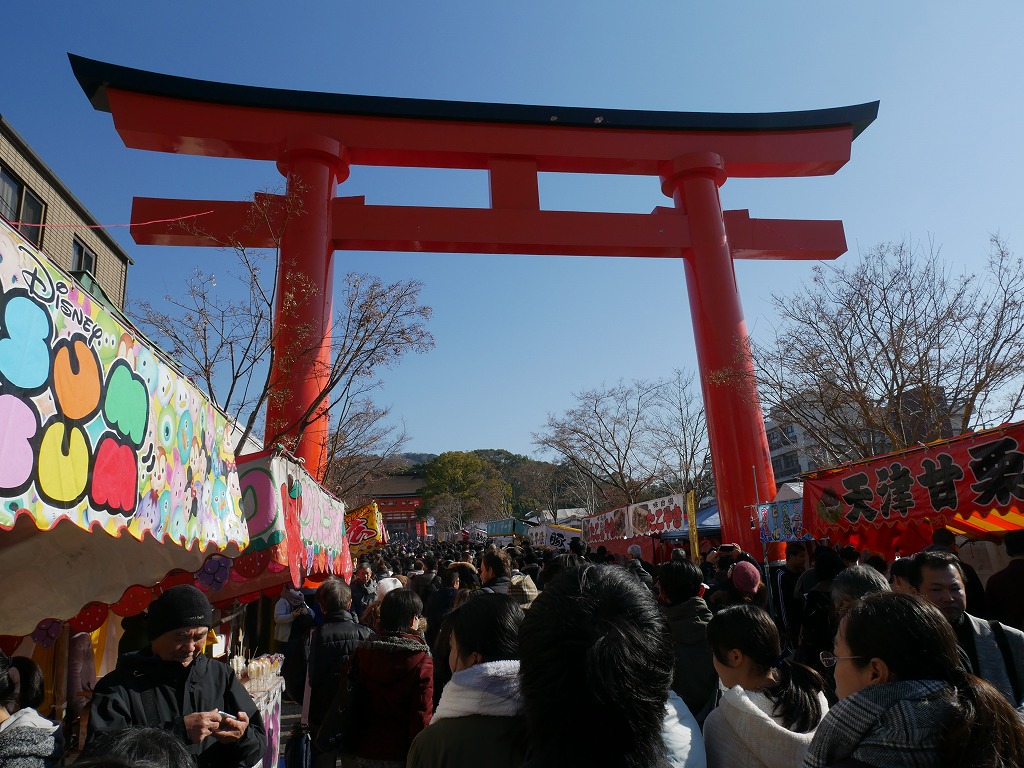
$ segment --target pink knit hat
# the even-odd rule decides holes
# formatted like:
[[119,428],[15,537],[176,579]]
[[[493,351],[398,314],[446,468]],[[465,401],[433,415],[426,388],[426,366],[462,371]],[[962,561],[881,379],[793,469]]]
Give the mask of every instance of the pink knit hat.
[[761,584],[761,574],[757,567],[749,562],[745,561],[740,561],[733,566],[731,574],[731,580],[733,585],[737,591],[744,595],[753,596],[758,590]]

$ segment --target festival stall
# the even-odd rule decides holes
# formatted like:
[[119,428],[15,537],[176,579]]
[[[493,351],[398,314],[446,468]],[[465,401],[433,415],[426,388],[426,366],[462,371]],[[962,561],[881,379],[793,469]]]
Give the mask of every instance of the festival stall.
[[16,638],[38,631],[55,636],[59,623],[67,620],[75,631],[92,631],[106,619],[106,605],[119,602],[129,585],[153,586],[171,571],[196,572],[213,551],[235,557],[248,543],[226,418],[114,310],[93,297],[8,226],[0,225],[0,554],[11,583],[0,593],[0,644],[9,651]]
[[250,534],[250,544],[237,559],[217,563],[215,575],[212,566],[198,575],[198,586],[210,592],[210,600],[216,604],[234,599],[246,602],[254,600],[261,594],[276,595],[286,583],[301,586],[309,576],[337,576],[349,581],[352,571],[349,542],[345,534],[345,504],[325,490],[297,459],[279,445],[267,450],[239,457],[238,468],[242,507]]
[[[194,572],[178,568],[169,572],[155,586],[133,585],[109,609],[118,616],[130,617],[141,613],[152,599],[175,584],[190,583],[206,592],[212,604],[226,612],[236,601],[243,603],[253,602],[263,595],[275,597],[288,582],[301,585],[307,577],[334,575],[349,580],[352,570],[344,524],[344,504],[324,490],[294,457],[279,447],[240,458],[237,465],[242,509],[250,536],[249,545],[235,558],[220,553],[209,555]],[[116,648],[120,633],[118,626],[110,625],[100,628],[94,641],[100,672],[113,668],[109,648]],[[230,643],[226,649],[229,654],[238,650],[238,643]]]
[[929,544],[931,531],[942,526],[975,539],[997,540],[1008,530],[1024,529],[1024,421],[860,461],[811,473],[804,477],[802,523],[792,522],[798,532],[804,528],[812,537],[848,541],[861,549],[873,549],[889,556],[918,551]]
[[111,610],[122,616],[141,611],[154,596],[154,585],[188,582],[213,553],[235,557],[248,543],[227,419],[105,299],[92,295],[6,224],[0,224],[0,554],[8,579],[0,598],[0,650],[32,657],[44,671],[46,690],[43,711],[72,704],[79,684],[113,667],[117,650],[116,633],[106,631]]
[[[206,590],[215,606],[226,606],[236,600],[243,603],[254,601],[261,595],[277,596],[285,584],[302,585],[307,578],[333,576],[349,580],[352,573],[352,562],[345,530],[345,504],[327,492],[292,455],[278,445],[271,449],[240,457],[238,464],[242,503],[251,539],[248,547],[237,559],[209,562],[197,576],[197,585]],[[284,682],[280,674],[280,657],[257,657],[245,667],[241,679],[260,711],[268,733],[268,749],[263,766],[276,766],[280,737],[282,700]]]

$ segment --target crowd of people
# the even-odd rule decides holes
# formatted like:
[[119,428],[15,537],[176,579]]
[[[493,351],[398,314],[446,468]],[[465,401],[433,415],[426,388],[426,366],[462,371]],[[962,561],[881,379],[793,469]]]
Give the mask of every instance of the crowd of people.
[[[1024,766],[1024,641],[1019,612],[1024,581],[1024,531],[1007,535],[1011,566],[990,579],[988,594],[971,567],[956,557],[953,536],[941,529],[929,550],[891,564],[875,553],[794,543],[787,546],[785,567],[774,569],[769,580],[753,557],[728,544],[706,550],[699,565],[680,555],[654,567],[632,545],[623,558],[573,542],[568,554],[532,551],[531,547],[432,543],[389,547],[361,563],[352,584],[365,598],[351,609],[380,636],[403,637],[410,656],[391,659],[392,676],[375,679],[361,672],[371,641],[358,645],[347,661],[372,724],[346,755],[362,766],[463,767],[484,761],[500,765],[755,766]],[[404,594],[417,599],[397,625],[377,626],[374,600],[384,608]],[[318,765],[333,766],[340,754],[317,754]],[[422,611],[427,626],[408,624],[414,608]],[[418,664],[431,664],[430,680]],[[389,727],[377,728],[391,711]]]
[[[784,566],[766,575],[753,558],[729,544],[705,550],[700,565],[678,554],[658,567],[645,562],[637,546],[621,558],[573,540],[568,554],[466,542],[391,545],[358,563],[350,584],[330,577],[311,595],[285,590],[275,612],[275,640],[301,663],[288,693],[303,705],[313,739],[313,765],[376,768],[619,766],[688,768],[746,766],[825,768],[1024,765],[1024,632],[1021,627],[1024,531],[1010,532],[1004,542],[1012,564],[982,585],[975,572],[958,558],[949,532],[939,530],[929,549],[890,564],[871,552],[790,543]],[[266,733],[257,708],[229,668],[202,654],[212,615],[204,594],[188,585],[167,590],[148,610],[148,647],[126,656],[95,687],[83,766],[252,766],[266,750]],[[0,765],[25,768],[54,765],[61,751],[59,730],[34,712],[42,694],[38,668],[28,659],[0,657]]]

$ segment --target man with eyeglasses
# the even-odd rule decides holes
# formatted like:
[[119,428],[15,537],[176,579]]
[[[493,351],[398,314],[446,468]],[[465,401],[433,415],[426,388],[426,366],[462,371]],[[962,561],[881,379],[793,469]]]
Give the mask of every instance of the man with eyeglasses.
[[965,576],[959,560],[953,553],[937,551],[925,551],[914,556],[910,573],[910,581],[916,593],[936,606],[951,624],[963,655],[970,662],[971,672],[992,684],[1024,715],[1024,632],[995,621],[986,621],[966,613]]

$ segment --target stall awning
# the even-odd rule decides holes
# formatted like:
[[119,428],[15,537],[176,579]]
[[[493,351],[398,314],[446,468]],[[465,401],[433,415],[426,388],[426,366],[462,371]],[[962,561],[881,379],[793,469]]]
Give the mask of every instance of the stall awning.
[[197,571],[214,551],[233,557],[248,545],[249,537],[241,510],[239,482],[227,432],[227,419],[152,346],[8,226],[0,222],[0,558],[10,582],[0,593],[0,635],[26,635],[44,619],[65,619],[103,612],[133,585],[153,586],[171,571]]
[[289,582],[300,586],[307,576],[339,576],[347,580],[351,577],[352,567],[348,541],[345,534],[345,504],[325,490],[305,469],[301,463],[282,448],[239,457],[238,465],[243,507],[251,537],[251,544],[230,567],[229,579],[224,590],[211,595],[211,600],[223,599],[234,594],[244,594],[255,586]]
[[838,531],[924,524],[933,528],[945,526],[957,532],[976,537],[997,538],[1007,531],[1024,528],[1024,421],[993,429],[961,436],[835,468],[817,471],[806,476],[804,484],[803,524],[817,539]]

